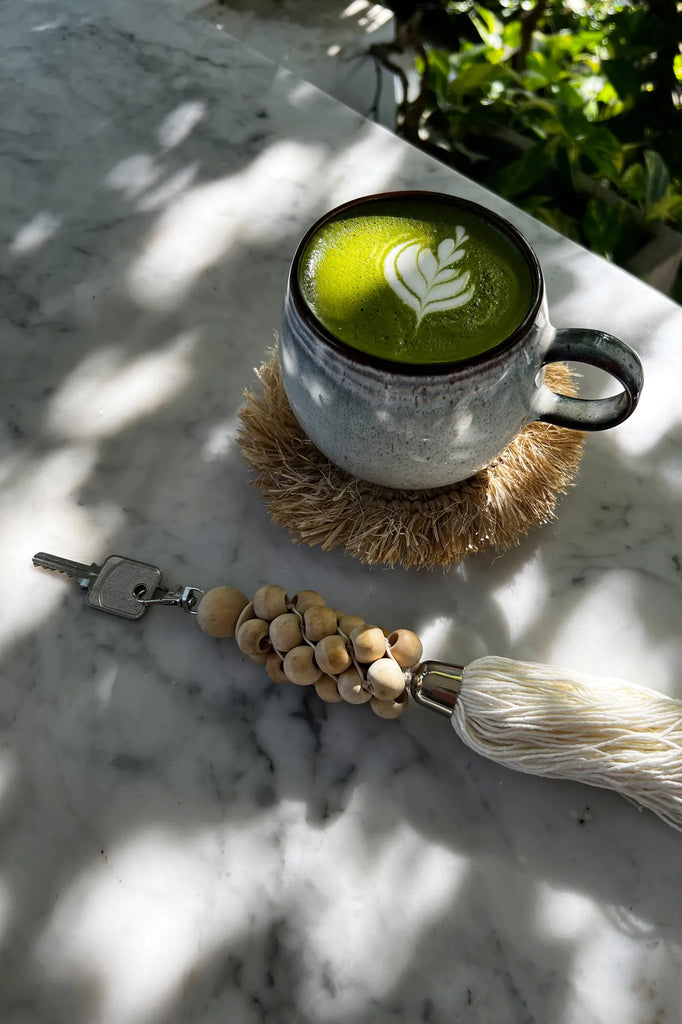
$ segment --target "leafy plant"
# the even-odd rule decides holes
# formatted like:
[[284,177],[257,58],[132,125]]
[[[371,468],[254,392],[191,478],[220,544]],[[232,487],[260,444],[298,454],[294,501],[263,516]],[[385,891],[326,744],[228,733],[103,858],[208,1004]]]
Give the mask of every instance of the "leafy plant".
[[410,101],[405,87],[398,129],[407,137],[552,226],[608,258],[624,264],[641,245],[651,225],[665,223],[682,230],[682,148],[680,141],[682,98],[682,12],[673,0],[642,2],[563,3],[521,0],[489,0],[486,7],[469,0],[442,2],[438,9],[457,26],[456,45],[444,48],[419,34],[424,20],[417,10],[399,25],[394,52],[413,46],[420,93]]

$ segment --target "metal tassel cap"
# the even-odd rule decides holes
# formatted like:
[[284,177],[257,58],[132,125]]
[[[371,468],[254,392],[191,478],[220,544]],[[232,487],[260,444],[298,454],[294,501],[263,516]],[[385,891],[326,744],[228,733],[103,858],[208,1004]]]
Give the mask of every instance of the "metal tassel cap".
[[463,667],[437,661],[424,661],[411,670],[408,689],[416,703],[437,713],[451,717],[454,707],[459,695],[462,681]]

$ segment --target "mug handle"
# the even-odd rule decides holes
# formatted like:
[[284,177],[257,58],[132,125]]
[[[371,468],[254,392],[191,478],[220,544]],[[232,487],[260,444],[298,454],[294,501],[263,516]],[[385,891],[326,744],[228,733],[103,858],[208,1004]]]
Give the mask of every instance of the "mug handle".
[[615,426],[625,420],[634,410],[638,402],[643,383],[643,370],[639,357],[628,345],[612,335],[588,328],[564,328],[555,330],[555,336],[543,357],[543,365],[557,361],[577,361],[597,367],[612,375],[623,386],[623,391],[615,396],[599,399],[583,399],[561,395],[542,384],[537,392],[534,410],[538,420],[563,427],[588,431],[604,430]]

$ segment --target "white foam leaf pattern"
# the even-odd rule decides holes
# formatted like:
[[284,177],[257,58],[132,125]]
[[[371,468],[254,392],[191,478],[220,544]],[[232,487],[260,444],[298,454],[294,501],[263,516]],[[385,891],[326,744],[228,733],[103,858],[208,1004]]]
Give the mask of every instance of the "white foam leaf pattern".
[[436,256],[432,251],[415,240],[401,243],[391,249],[384,260],[383,268],[386,279],[392,289],[417,315],[417,326],[428,313],[459,308],[474,296],[474,287],[469,285],[470,275],[468,271],[459,272],[454,265],[465,255],[464,244],[468,239],[465,229],[459,225],[455,231],[455,238],[445,238],[438,246]]

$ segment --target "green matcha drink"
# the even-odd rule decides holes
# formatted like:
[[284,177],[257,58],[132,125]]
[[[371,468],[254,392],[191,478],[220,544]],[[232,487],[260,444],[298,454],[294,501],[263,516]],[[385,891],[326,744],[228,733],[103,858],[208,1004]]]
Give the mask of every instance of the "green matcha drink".
[[300,261],[298,278],[304,300],[329,333],[352,347],[372,355],[401,362],[421,364],[451,362],[477,356],[500,344],[521,324],[530,306],[533,293],[533,277],[523,254],[507,234],[466,207],[449,206],[434,200],[409,197],[366,203],[347,209],[325,223],[308,242]]

